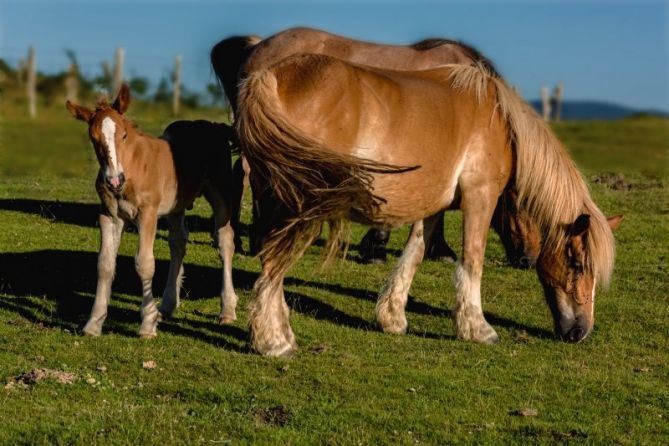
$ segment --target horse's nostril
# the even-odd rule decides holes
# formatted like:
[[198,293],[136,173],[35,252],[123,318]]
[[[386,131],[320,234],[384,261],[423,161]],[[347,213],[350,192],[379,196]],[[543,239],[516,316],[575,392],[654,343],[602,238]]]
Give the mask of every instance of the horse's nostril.
[[577,328],[574,328],[569,332],[567,336],[569,341],[572,342],[578,342],[582,340],[584,336],[585,331],[581,328],[579,327],[575,327]]
[[519,266],[523,268],[529,268],[531,267],[533,263],[531,258],[527,256],[522,256],[519,260]]

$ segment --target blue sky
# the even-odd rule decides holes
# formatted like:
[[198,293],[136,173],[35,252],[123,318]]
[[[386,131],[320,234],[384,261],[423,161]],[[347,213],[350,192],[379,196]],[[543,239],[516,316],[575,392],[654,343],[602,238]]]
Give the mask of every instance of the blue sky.
[[138,75],[150,78],[154,87],[161,76],[168,76],[177,54],[182,54],[184,83],[191,89],[200,91],[213,80],[208,59],[209,48],[219,40],[230,35],[257,34],[267,36],[291,26],[306,25],[361,39],[404,45],[427,37],[445,37],[461,40],[476,47],[496,64],[502,74],[529,99],[538,97],[541,86],[565,82],[565,98],[605,100],[638,108],[669,109],[669,2],[640,0],[614,1],[552,1],[546,0],[524,1],[481,0],[469,1],[334,1],[330,0],[294,1],[269,0],[233,1],[140,0],[126,1],[0,0],[0,56],[14,63],[26,54],[30,44],[37,50],[38,69],[49,72],[64,70],[67,65],[64,48],[73,49],[77,54],[85,74],[99,74],[102,60],[111,60],[116,47],[123,46],[126,52],[125,77]]

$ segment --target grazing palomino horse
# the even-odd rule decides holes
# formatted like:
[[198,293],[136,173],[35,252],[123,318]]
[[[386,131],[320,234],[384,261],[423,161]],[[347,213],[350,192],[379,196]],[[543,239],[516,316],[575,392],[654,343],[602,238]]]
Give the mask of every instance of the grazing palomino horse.
[[[215,225],[215,237],[223,267],[223,279],[220,321],[227,322],[234,320],[237,300],[232,281],[233,232],[229,221],[234,203],[231,199],[231,164],[229,148],[224,147],[234,138],[230,126],[202,121],[178,121],[169,125],[160,138],[143,135],[124,115],[128,108],[130,99],[128,87],[123,84],[113,106],[101,101],[94,110],[67,101],[66,106],[74,117],[88,124],[90,138],[100,165],[96,186],[101,203],[99,218],[101,241],[98,263],[98,279],[96,295],[90,318],[83,329],[84,335],[100,336],[109,303],[117,253],[125,221],[136,224],[139,231],[139,246],[135,261],[136,270],[142,282],[143,298],[141,309],[142,324],[138,334],[143,337],[155,337],[160,315],[171,316],[179,304],[179,295],[183,273],[183,263],[188,235],[184,222],[184,212],[191,207],[196,197],[203,193],[213,210]],[[156,307],[153,297],[152,283],[155,267],[153,246],[156,234],[157,218],[166,215],[169,231],[170,263],[168,277],[160,308]]]
[[607,285],[613,269],[615,248],[612,230],[622,217],[606,218],[591,199],[585,181],[563,147],[539,116],[503,82],[480,66],[450,65],[424,71],[402,72],[364,67],[323,55],[294,55],[268,68],[253,71],[241,87],[236,130],[243,152],[251,166],[251,183],[270,185],[260,204],[268,207],[269,198],[277,198],[261,255],[262,271],[254,287],[250,311],[251,346],[264,355],[289,355],[297,348],[283,291],[283,280],[287,271],[320,232],[324,220],[332,226],[330,245],[336,248],[344,234],[342,227],[348,219],[368,224],[391,226],[415,223],[398,264],[379,297],[376,308],[377,320],[384,332],[404,333],[407,326],[405,310],[410,286],[438,211],[459,206],[463,213],[463,251],[455,273],[456,301],[452,312],[458,338],[481,343],[496,343],[499,337],[483,316],[480,291],[486,236],[500,194],[512,182],[517,193],[516,203],[541,229],[542,243],[537,268],[558,337],[576,343],[590,334],[594,323],[595,284]]
[[[492,63],[475,49],[459,42],[445,39],[428,39],[409,46],[377,44],[355,40],[318,30],[302,27],[285,30],[264,40],[257,36],[234,36],[221,41],[211,50],[211,62],[233,109],[237,110],[239,81],[256,71],[267,67],[291,55],[302,53],[323,54],[372,67],[396,70],[418,70],[431,68],[450,63],[464,64],[481,63],[491,72],[496,73]],[[539,251],[538,230],[524,214],[516,209],[510,196],[515,192],[508,190],[502,196],[493,221],[493,228],[500,234],[511,265],[528,268],[534,264]],[[389,238],[389,230],[372,228],[361,241],[361,258],[366,263],[386,262],[385,246]],[[437,223],[434,235],[428,240],[425,257],[432,259],[445,258],[455,260],[456,256],[443,237],[443,213]],[[248,166],[242,158],[233,168],[240,200],[243,193],[242,178],[248,177]],[[256,252],[258,243],[252,232],[252,252]],[[236,214],[233,218],[233,224],[237,225]],[[259,211],[254,207],[255,215]]]

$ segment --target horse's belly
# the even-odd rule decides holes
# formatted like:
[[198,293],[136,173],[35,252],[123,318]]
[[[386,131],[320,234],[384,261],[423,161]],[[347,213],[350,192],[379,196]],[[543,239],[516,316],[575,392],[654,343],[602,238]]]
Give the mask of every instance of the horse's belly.
[[456,196],[457,186],[457,171],[460,167],[456,166],[455,171],[447,169],[433,174],[426,174],[419,169],[415,171],[401,174],[385,175],[377,175],[373,185],[375,194],[384,200],[374,214],[369,216],[372,223],[393,226],[397,226],[417,221],[432,215],[449,207],[453,202]]

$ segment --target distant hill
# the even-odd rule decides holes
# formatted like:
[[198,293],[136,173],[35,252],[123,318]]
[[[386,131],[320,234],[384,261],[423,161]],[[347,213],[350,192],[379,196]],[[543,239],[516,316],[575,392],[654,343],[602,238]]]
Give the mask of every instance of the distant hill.
[[[607,102],[584,100],[573,100],[563,102],[561,115],[561,119],[568,120],[586,120],[591,119],[606,120],[619,119],[641,114],[664,117],[669,117],[669,113],[658,110],[641,110]],[[541,100],[534,100],[529,102],[535,109],[541,113]]]

